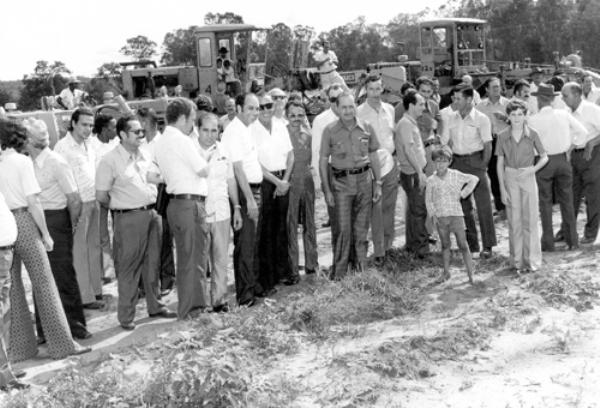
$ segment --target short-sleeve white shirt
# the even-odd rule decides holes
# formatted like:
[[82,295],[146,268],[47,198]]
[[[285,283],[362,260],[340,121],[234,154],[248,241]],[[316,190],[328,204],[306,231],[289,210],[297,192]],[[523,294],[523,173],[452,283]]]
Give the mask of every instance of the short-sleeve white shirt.
[[587,131],[586,137],[578,144],[576,144],[576,148],[584,148],[587,142],[600,134],[600,106],[594,104],[583,99],[575,111],[570,110],[572,115],[582,124],[583,124]]
[[587,130],[581,123],[565,110],[555,109],[550,106],[545,106],[537,113],[528,118],[528,123],[532,129],[536,130],[545,150],[548,155],[554,155],[567,152],[572,145],[578,145],[585,144],[585,140],[587,135]]
[[64,209],[67,205],[67,199],[66,194],[76,193],[78,189],[71,169],[64,158],[60,155],[47,147],[33,160],[35,173],[37,179],[41,189],[39,197],[41,203],[44,210],[59,210]]
[[193,194],[207,196],[208,192],[207,180],[206,177],[201,177],[198,173],[207,166],[207,162],[200,154],[197,146],[191,136],[185,135],[178,129],[171,126],[167,126],[162,135],[155,143],[155,160],[165,181],[168,194]]
[[61,98],[62,102],[69,110],[74,108],[78,106],[84,93],[81,89],[76,89],[72,92],[68,86],[60,92],[59,97]]
[[394,120],[395,115],[394,108],[389,103],[382,102],[379,110],[376,110],[366,102],[357,107],[357,115],[359,119],[370,124],[375,131],[381,147],[386,149],[391,154],[393,154],[395,150],[394,137],[394,129],[395,125]]
[[222,137],[221,142],[227,152],[229,153],[232,163],[241,162],[248,182],[254,184],[262,182],[263,177],[261,167],[258,156],[258,151],[257,146],[251,131],[250,127],[245,125],[237,116],[227,127],[224,132]]
[[4,197],[0,191],[0,246],[6,246],[13,245],[17,238],[18,232],[15,220],[13,215],[7,205],[5,201]]
[[312,134],[312,140],[311,144],[312,148],[312,159],[311,163],[317,179],[316,182],[316,187],[320,188],[319,177],[319,163],[321,142],[324,129],[330,124],[338,120],[338,116],[334,113],[332,109],[330,108],[317,115],[313,121]]
[[462,155],[471,154],[484,149],[484,144],[492,141],[491,127],[491,123],[488,117],[483,113],[474,108],[463,119],[459,111],[450,116],[448,127],[443,129],[444,135],[442,139],[452,142],[452,149],[454,153]]
[[62,156],[70,166],[76,181],[81,198],[83,202],[95,201],[95,188],[96,156],[91,140],[84,140],[81,144],[77,143],[69,131],[62,140],[61,138],[54,147],[54,151]]
[[11,210],[28,206],[27,197],[31,195],[39,194],[41,190],[35,175],[32,161],[28,156],[17,153],[14,149],[10,148],[0,152],[0,191],[3,195],[7,205]]
[[206,201],[206,210],[207,216],[206,221],[209,223],[224,221],[230,219],[230,212],[228,186],[228,179],[234,178],[233,168],[228,154],[221,144],[218,142],[207,150],[200,147],[201,154],[208,162],[209,167],[208,186],[208,195]]
[[256,121],[250,125],[252,136],[255,140],[257,145],[259,162],[263,166],[269,171],[285,170],[288,153],[293,150],[289,135],[287,128],[280,119],[271,121],[271,131],[265,128],[260,121]]

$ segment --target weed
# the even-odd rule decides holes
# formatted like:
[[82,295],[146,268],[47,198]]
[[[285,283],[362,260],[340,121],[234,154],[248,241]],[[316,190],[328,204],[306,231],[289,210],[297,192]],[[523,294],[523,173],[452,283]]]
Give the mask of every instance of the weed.
[[576,275],[572,276],[568,274],[541,274],[536,274],[525,284],[526,288],[538,294],[552,307],[559,308],[564,305],[573,307],[576,311],[583,311],[593,308],[593,303],[598,297],[598,293],[600,290],[600,284],[593,281],[590,276],[586,276],[580,277]]

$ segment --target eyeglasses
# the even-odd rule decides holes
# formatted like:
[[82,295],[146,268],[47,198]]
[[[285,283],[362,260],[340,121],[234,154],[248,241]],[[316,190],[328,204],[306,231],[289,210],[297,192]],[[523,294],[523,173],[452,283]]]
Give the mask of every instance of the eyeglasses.
[[286,99],[286,96],[284,95],[276,95],[271,97],[273,98],[271,99],[278,100],[282,100]]
[[145,135],[145,130],[143,129],[139,129],[135,130],[130,130],[129,132],[133,133],[139,136]]
[[265,110],[269,110],[273,108],[273,103],[267,103],[265,104],[261,104],[260,103],[259,108],[261,111]]

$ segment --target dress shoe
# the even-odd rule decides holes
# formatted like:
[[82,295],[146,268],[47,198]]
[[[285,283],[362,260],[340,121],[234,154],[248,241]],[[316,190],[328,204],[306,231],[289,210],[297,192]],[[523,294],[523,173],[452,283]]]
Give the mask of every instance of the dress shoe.
[[317,270],[313,269],[306,268],[305,273],[307,275],[315,274],[317,272],[315,271]]
[[96,295],[95,298],[97,301],[103,301],[104,299],[102,294],[99,295]]
[[256,299],[254,298],[252,298],[242,303],[240,303],[240,306],[243,306],[248,308],[254,306],[256,303]]
[[164,309],[159,312],[150,314],[149,313],[149,317],[154,318],[177,318],[177,313],[175,312],[169,311],[168,309]]
[[134,330],[136,326],[135,323],[131,322],[132,323],[121,323],[121,327],[125,330],[130,331]]
[[383,266],[385,262],[385,257],[381,256],[374,258],[374,265],[379,268]]
[[160,298],[168,296],[171,293],[172,289],[173,288],[169,288],[165,289],[162,289],[160,293]]
[[494,216],[494,221],[503,221],[507,220],[506,210],[498,210]]
[[595,238],[589,237],[585,237],[580,240],[580,244],[586,245],[589,244],[593,244],[595,240]]
[[561,242],[565,240],[564,234],[563,234],[562,230],[559,230],[555,236],[554,239],[555,242]]
[[43,336],[38,336],[37,339],[37,343],[38,345],[42,345],[46,343],[46,338]]
[[542,252],[554,252],[556,248],[547,246],[542,246],[541,248]]
[[92,351],[92,348],[90,347],[85,347],[79,346],[72,355],[80,355],[88,353]]
[[228,303],[222,303],[224,304],[218,305],[213,307],[212,312],[217,313],[227,313],[230,311]]
[[437,243],[437,239],[432,235],[429,235],[428,238],[428,242],[433,245],[435,245]]
[[298,276],[294,276],[283,280],[282,283],[287,286],[292,286],[297,284],[300,282],[300,278]]
[[86,309],[97,310],[102,309],[105,307],[105,303],[100,301],[96,301],[82,305]]
[[572,250],[577,250],[579,249],[579,245],[578,244],[576,245],[569,245],[567,248],[567,250],[571,251]]
[[72,333],[72,336],[77,339],[83,340],[88,339],[92,337],[92,333],[88,332],[90,331],[86,331],[84,332],[78,332]]
[[481,252],[480,257],[483,259],[488,259],[492,257],[492,249],[490,248],[483,248],[485,249]]
[[[271,296],[278,292],[276,288],[270,288],[272,289],[264,290],[260,293],[255,293],[255,296],[259,298],[262,298]],[[282,282],[283,284],[283,281]]]
[[30,386],[29,384],[23,383],[15,379],[9,382],[5,385],[4,386],[0,386],[0,390],[6,392],[10,391],[11,390],[23,390],[29,388]]

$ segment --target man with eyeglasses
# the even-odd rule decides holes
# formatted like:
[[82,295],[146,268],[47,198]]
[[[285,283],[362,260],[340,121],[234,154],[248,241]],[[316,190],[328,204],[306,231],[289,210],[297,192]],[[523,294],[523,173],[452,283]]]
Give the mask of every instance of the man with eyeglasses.
[[117,132],[121,144],[104,156],[99,165],[96,180],[96,197],[100,203],[110,208],[114,221],[115,266],[118,286],[118,309],[117,316],[121,327],[127,330],[132,330],[136,327],[134,321],[140,278],[142,278],[148,311],[150,317],[176,318],[176,313],[169,311],[159,300],[160,251],[161,241],[161,219],[154,208],[157,190],[155,186],[147,181],[148,172],[152,170],[151,160],[139,148],[144,139],[144,129],[135,116],[124,116],[117,123]]
[[[354,270],[361,271],[365,269],[368,245],[367,236],[371,215],[372,204],[381,198],[381,188],[382,184],[379,159],[377,153],[380,145],[372,126],[357,118],[353,94],[343,92],[335,103],[340,119],[326,127],[321,141],[320,162],[320,170],[325,198],[329,206],[333,208],[339,231],[335,243],[334,269],[331,275],[332,279],[342,279],[347,273],[352,260]],[[329,175],[331,171],[331,182]]]

